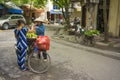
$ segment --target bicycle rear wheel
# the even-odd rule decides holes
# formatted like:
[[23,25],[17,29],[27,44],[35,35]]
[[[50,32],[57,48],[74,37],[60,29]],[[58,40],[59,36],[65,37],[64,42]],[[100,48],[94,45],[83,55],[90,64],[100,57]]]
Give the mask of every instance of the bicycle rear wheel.
[[47,53],[47,61],[44,61],[43,55],[41,53],[40,56],[36,56],[35,58],[34,54],[36,53],[31,53],[28,59],[28,65],[31,71],[35,73],[39,73],[37,74],[42,73],[43,73],[47,71],[48,71],[49,67],[50,67],[51,61],[50,57]]
[[81,43],[81,42],[83,38],[82,34],[78,33],[80,34],[76,33],[75,35],[75,39],[77,43]]
[[91,46],[95,46],[96,42],[94,35],[91,41]]

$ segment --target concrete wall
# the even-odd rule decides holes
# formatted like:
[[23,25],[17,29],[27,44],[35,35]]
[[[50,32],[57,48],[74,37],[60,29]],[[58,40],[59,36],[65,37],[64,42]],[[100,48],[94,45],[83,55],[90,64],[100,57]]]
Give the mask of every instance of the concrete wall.
[[110,8],[109,17],[109,21],[108,25],[109,27],[109,32],[111,36],[118,37],[120,36],[119,34],[120,30],[120,4],[119,6],[120,2],[119,0],[110,0]]

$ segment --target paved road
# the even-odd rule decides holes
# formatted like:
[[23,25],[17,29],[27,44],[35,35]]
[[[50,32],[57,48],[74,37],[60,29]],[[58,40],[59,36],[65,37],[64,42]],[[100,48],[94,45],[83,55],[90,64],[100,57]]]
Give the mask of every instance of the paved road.
[[[41,74],[38,75],[28,71],[22,72],[18,69],[16,62],[16,57],[14,49],[14,45],[15,41],[14,37],[13,30],[9,30],[5,31],[0,31],[0,80],[120,80],[120,75],[119,77],[120,71],[120,61],[118,60],[107,57],[105,57],[101,55],[94,54],[91,52],[90,52],[83,50],[78,49],[68,46],[51,41],[51,48],[49,52],[50,55],[52,59],[52,63],[51,67],[47,73]],[[53,33],[53,31],[51,31],[47,30],[47,34],[48,34],[51,36]]]

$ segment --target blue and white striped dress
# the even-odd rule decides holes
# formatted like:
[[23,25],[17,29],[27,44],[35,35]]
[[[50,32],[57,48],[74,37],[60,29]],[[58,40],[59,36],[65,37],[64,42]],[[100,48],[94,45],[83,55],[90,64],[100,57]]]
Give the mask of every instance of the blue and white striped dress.
[[26,36],[27,30],[26,28],[23,28],[20,30],[15,29],[14,31],[17,41],[17,53],[18,65],[19,65],[21,70],[24,70],[25,68],[26,57],[28,45],[27,47],[27,40]]

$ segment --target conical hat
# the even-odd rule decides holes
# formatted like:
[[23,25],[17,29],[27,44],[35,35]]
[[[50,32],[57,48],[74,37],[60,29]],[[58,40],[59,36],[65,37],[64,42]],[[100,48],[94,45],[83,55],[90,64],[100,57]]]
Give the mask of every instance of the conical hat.
[[40,21],[41,22],[45,22],[45,21],[42,17],[38,17],[40,18],[37,18],[34,20],[35,22]]

